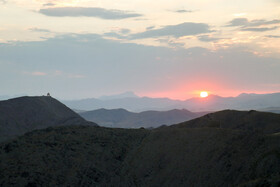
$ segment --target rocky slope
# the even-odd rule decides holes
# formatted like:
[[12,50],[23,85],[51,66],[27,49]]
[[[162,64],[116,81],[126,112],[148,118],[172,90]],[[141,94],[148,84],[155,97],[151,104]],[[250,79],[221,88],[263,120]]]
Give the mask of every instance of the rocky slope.
[[21,97],[4,101],[0,101],[0,142],[5,140],[35,129],[41,129],[53,126],[78,125],[97,125],[94,123],[88,122],[82,118],[66,106],[55,99],[51,97],[45,96],[40,97]]

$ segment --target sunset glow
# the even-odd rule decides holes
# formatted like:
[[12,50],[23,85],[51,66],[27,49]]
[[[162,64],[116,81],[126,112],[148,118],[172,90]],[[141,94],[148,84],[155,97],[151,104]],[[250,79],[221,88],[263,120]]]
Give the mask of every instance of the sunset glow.
[[204,91],[200,92],[200,97],[204,98],[207,97],[208,97],[208,92]]
[[280,91],[280,20],[279,16],[280,8],[280,0],[214,1],[181,0],[152,2],[148,0],[136,1],[119,0],[117,4],[114,0],[101,1],[81,0],[0,0],[0,30],[0,73],[1,95],[17,95],[21,94],[36,95],[51,91],[53,96],[63,99],[90,98],[132,91],[141,96],[168,98],[182,100],[200,96],[201,91],[223,97],[235,97],[242,93],[272,93]]

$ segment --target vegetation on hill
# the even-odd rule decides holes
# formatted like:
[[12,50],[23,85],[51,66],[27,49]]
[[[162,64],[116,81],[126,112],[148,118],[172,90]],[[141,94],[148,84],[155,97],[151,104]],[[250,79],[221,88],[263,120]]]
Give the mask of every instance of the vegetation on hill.
[[279,115],[257,112],[221,111],[182,124],[150,130],[142,129],[114,129],[99,127],[80,126],[50,127],[46,129],[33,131],[11,141],[0,144],[0,186],[274,186],[280,185],[280,139],[279,128],[280,124]]

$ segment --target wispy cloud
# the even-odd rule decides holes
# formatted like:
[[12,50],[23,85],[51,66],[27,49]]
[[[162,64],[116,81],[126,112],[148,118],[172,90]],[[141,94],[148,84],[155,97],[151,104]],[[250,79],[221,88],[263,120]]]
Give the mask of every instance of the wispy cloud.
[[31,75],[38,76],[46,76],[48,74],[44,72],[35,71],[37,72],[32,72]]
[[263,27],[259,28],[255,27],[257,28],[251,27],[253,28],[243,28],[240,30],[244,31],[248,31],[259,32],[263,32],[267,31],[276,30],[278,28],[280,28],[276,26],[274,27]]
[[65,78],[78,79],[85,78],[86,76],[81,74],[69,73],[58,70],[54,70],[56,71],[48,71],[48,73],[41,71],[26,71],[22,72],[22,74],[32,76],[37,76],[41,77],[45,76],[52,77],[58,77]]
[[56,77],[58,76],[68,78],[73,78],[78,79],[85,78],[86,76],[81,74],[69,73],[64,72],[60,70],[55,70],[52,74],[51,72],[51,76],[55,76]]
[[103,36],[107,37],[111,37],[119,39],[125,39],[128,37],[126,36],[125,36],[119,33],[115,32],[108,32],[103,34],[105,35]]
[[280,35],[266,35],[266,37],[271,38],[280,38]]
[[7,3],[7,0],[0,0],[0,3],[5,4]]
[[177,38],[179,37],[193,35],[201,34],[205,33],[209,33],[213,32],[208,24],[202,23],[185,22],[177,25],[173,25],[165,26],[159,29],[156,29],[148,30],[144,32],[131,35],[131,38],[134,39],[149,38],[165,36],[172,36]]
[[255,27],[267,25],[278,24],[280,23],[280,20],[274,19],[276,20],[267,21],[262,19],[260,20],[254,20],[250,21],[246,18],[238,18],[234,19],[228,23],[227,27],[234,27],[238,26],[245,27]]
[[47,29],[44,29],[33,27],[28,29],[29,31],[38,32],[51,32],[51,31]]
[[208,35],[201,35],[197,37],[200,41],[206,42],[217,41],[222,39],[224,38],[218,38],[212,37]]
[[119,28],[115,29],[110,32],[104,33],[104,36],[112,37],[120,39],[123,39],[128,38],[129,33],[130,35],[131,30],[129,29],[122,28]]
[[97,17],[103,19],[107,19],[114,20],[130,18],[143,16],[141,14],[133,13],[127,11],[115,10],[111,10],[100,8],[92,7],[88,8],[82,7],[60,7],[56,8],[50,8],[40,9],[39,12],[47,16],[62,17],[82,17],[80,16],[89,17]]
[[51,3],[45,3],[47,4],[43,4],[43,6],[55,6],[57,4]]
[[155,28],[155,26],[150,26],[145,29],[147,30],[151,30]]
[[261,32],[263,32],[273,30],[275,30],[280,27],[276,26],[272,27],[265,27],[263,26],[275,25],[280,24],[280,20],[276,19],[268,21],[263,19],[256,20],[252,20],[250,21],[246,18],[237,18],[232,20],[225,26],[228,27],[238,27],[243,31]]
[[47,73],[40,71],[35,71],[31,72],[23,71],[25,72],[21,72],[25,75],[38,76],[44,76],[49,75]]
[[194,11],[190,10],[182,9],[177,9],[179,10],[175,10],[174,12],[179,13],[192,13]]

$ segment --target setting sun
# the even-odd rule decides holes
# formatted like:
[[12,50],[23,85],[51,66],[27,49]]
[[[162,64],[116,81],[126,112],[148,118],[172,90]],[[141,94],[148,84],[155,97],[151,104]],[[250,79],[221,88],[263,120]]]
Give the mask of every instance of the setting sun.
[[208,92],[204,91],[200,92],[200,97],[204,98],[207,97],[208,97]]

